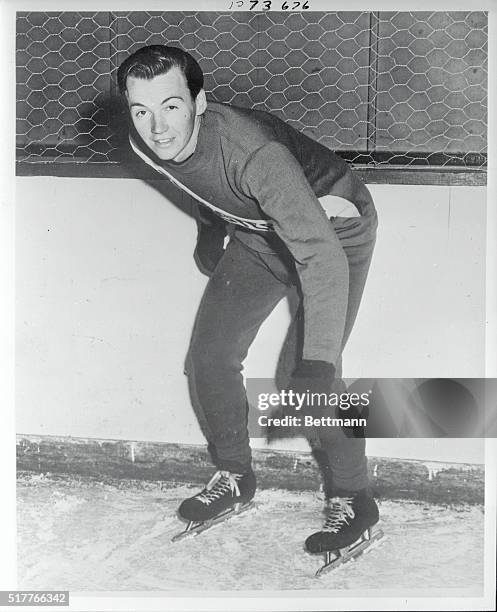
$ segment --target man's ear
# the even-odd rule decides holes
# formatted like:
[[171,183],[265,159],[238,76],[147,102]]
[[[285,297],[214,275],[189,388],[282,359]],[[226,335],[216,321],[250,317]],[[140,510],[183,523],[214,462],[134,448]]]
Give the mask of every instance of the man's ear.
[[195,98],[196,112],[196,116],[202,115],[205,111],[207,106],[206,94],[204,89],[201,89],[197,95],[196,100]]

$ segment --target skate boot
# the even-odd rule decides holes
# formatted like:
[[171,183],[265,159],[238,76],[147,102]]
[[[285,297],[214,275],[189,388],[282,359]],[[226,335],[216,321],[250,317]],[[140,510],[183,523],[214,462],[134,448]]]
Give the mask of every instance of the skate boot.
[[317,575],[321,574],[324,570],[332,569],[358,556],[368,548],[373,541],[380,539],[384,535],[381,530],[371,528],[379,521],[379,513],[377,504],[364,488],[360,491],[347,493],[328,499],[327,517],[321,531],[314,533],[306,539],[305,546],[309,553],[325,553],[325,565],[318,570]]
[[188,522],[186,530],[174,537],[173,541],[189,535],[195,535],[224,520],[249,508],[256,489],[256,480],[252,469],[245,473],[234,473],[226,471],[217,471],[204,489],[194,496],[183,501],[178,510],[179,517]]

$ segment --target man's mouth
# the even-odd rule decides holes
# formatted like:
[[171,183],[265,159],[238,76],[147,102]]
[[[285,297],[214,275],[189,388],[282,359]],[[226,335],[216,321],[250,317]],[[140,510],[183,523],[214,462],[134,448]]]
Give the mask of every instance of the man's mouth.
[[160,146],[168,146],[173,142],[174,138],[174,137],[170,138],[162,139],[157,139],[153,140],[154,144]]

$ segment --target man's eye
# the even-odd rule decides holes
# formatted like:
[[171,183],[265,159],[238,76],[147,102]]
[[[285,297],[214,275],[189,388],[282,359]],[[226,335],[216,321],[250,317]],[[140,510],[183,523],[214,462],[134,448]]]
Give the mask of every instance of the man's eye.
[[168,110],[173,110],[178,108],[178,106],[174,105],[169,105],[165,108]]

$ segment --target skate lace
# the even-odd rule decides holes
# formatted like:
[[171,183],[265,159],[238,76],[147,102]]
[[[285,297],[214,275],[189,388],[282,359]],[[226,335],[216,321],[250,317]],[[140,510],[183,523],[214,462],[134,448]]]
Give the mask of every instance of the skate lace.
[[237,481],[241,479],[243,475],[241,474],[237,474],[226,471],[217,471],[201,493],[196,496],[196,499],[207,505],[220,498],[229,491],[233,495],[240,496],[240,493]]
[[354,518],[355,514],[352,507],[353,497],[336,497],[329,500],[330,505],[327,517],[322,530],[328,532],[337,533],[344,523],[349,523],[349,519]]

